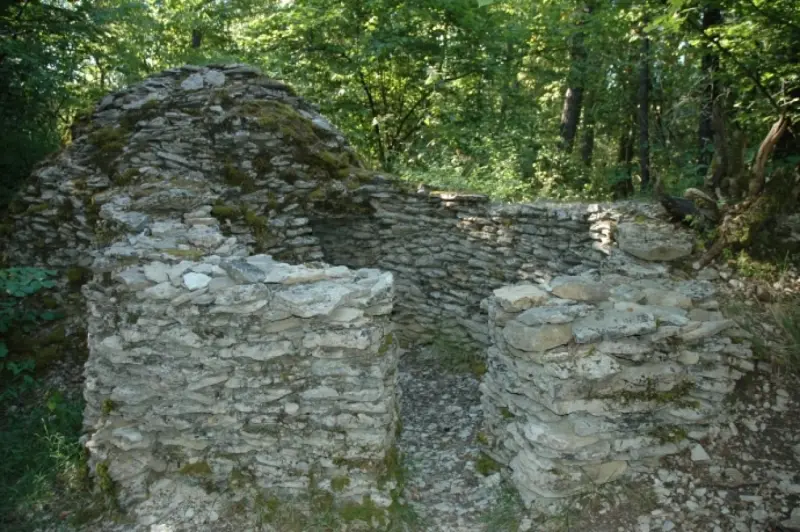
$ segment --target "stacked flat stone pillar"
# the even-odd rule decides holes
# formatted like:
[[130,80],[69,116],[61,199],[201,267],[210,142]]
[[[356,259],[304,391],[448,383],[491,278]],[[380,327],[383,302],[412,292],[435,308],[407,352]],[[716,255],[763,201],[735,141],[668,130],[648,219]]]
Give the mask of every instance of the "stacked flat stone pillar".
[[379,482],[387,453],[391,452],[397,422],[397,350],[389,321],[393,295],[393,275],[370,269],[351,271],[344,267],[289,265],[273,261],[268,255],[221,257],[216,255],[190,260],[139,261],[136,265],[114,267],[84,288],[89,304],[89,358],[86,370],[86,422],[89,433],[90,464],[103,485],[114,486],[124,507],[146,497],[153,484],[165,478],[199,482],[222,489],[233,479],[246,479],[262,490],[289,496],[315,489],[329,491],[337,501],[363,501],[368,497],[377,507],[389,505],[391,483]]
[[559,277],[546,286],[523,284],[499,288],[487,301],[492,345],[488,351],[488,372],[482,385],[485,425],[482,437],[487,455],[505,466],[526,503],[557,499],[582,492],[623,476],[632,464],[643,463],[684,449],[692,441],[706,437],[710,428],[721,421],[721,408],[726,395],[731,392],[742,371],[752,369],[750,348],[732,322],[721,316],[710,283],[636,280],[611,274],[601,279],[588,277]]

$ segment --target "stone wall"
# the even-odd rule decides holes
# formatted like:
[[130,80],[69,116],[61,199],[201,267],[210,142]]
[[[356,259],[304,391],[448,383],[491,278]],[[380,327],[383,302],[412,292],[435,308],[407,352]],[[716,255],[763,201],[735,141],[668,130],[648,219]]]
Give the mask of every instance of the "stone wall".
[[[395,317],[402,339],[441,340],[461,349],[483,350],[488,344],[487,317],[479,302],[497,286],[525,280],[546,281],[556,275],[578,273],[594,268],[637,267],[636,275],[660,275],[665,267],[636,265],[634,257],[613,254],[612,229],[619,220],[658,216],[634,204],[599,205],[540,203],[525,205],[494,204],[481,195],[418,192],[395,179],[364,168],[341,133],[289,87],[243,65],[173,68],[105,97],[88,117],[73,127],[74,143],[36,169],[30,183],[11,205],[6,252],[8,262],[68,270],[77,283],[86,280],[93,253],[124,233],[140,238],[150,225],[174,213],[198,212],[198,219],[216,219],[225,237],[235,236],[252,253],[266,253],[290,263],[318,260],[354,267],[375,267],[395,273],[397,287]],[[165,242],[164,247],[188,254],[203,235],[194,234],[190,243]]]
[[546,285],[520,284],[499,288],[486,300],[492,344],[488,351],[488,370],[482,384],[485,427],[481,437],[490,457],[511,468],[511,478],[527,504],[573,495],[622,476],[630,466],[645,464],[686,448],[692,442],[706,437],[722,420],[723,402],[742,373],[753,369],[749,347],[742,340],[743,332],[720,314],[711,283],[699,281],[638,280],[619,275],[558,277]]
[[[665,276],[668,269],[663,265],[642,260],[613,246],[612,230],[618,225],[637,235],[642,232],[656,235],[668,251],[680,250],[677,259],[692,252],[685,236],[676,248],[674,235],[664,237],[657,228],[657,214],[641,210],[648,207],[621,203],[616,205],[539,203],[529,204],[495,204],[480,195],[412,193],[389,182],[361,186],[361,194],[368,194],[374,212],[368,215],[316,216],[311,219],[312,234],[319,239],[326,261],[353,267],[372,266],[395,273],[398,297],[395,308],[395,319],[404,338],[417,341],[444,341],[459,349],[484,350],[489,344],[488,318],[480,303],[495,288],[520,281],[547,282],[557,275],[581,273],[596,269],[649,278]],[[629,244],[640,256],[649,257],[656,242],[642,243],[634,236]]]
[[97,260],[104,272],[83,288],[89,307],[88,319],[90,356],[86,366],[86,423],[89,435],[90,462],[98,477],[112,481],[124,506],[147,497],[151,488],[166,479],[193,479],[218,488],[246,480],[281,497],[306,492],[311,488],[329,491],[337,501],[363,501],[365,496],[378,507],[390,505],[391,482],[383,482],[387,472],[383,462],[393,446],[397,417],[397,348],[390,320],[393,292],[392,275],[368,269],[352,271],[344,267],[292,266],[274,261],[268,256],[211,255],[188,261],[118,242]]

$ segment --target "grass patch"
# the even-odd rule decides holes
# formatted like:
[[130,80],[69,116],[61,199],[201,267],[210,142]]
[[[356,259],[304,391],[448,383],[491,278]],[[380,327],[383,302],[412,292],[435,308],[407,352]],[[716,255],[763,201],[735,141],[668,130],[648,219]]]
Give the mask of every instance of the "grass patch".
[[755,361],[769,364],[772,368],[800,374],[800,299],[793,297],[772,304],[747,306],[735,301],[730,302],[725,306],[724,314],[735,321],[738,326],[749,334],[748,340],[752,349]]
[[0,484],[0,529],[20,531],[33,530],[41,526],[38,520],[50,518],[77,525],[105,512],[104,501],[93,500],[90,491],[90,483],[83,449],[79,442],[83,409],[83,400],[65,400],[58,392],[51,392],[46,401],[14,410],[2,404],[3,414],[0,421],[0,473],[4,481]]
[[437,337],[431,345],[431,350],[436,353],[436,361],[438,368],[449,373],[462,374],[470,373],[478,379],[482,378],[487,370],[486,361],[479,351],[464,348],[464,346],[450,341],[446,338],[442,337]]
[[475,464],[476,471],[483,476],[488,476],[496,472],[501,471],[503,466],[498,462],[486,454],[482,452],[479,457],[476,459]]
[[784,303],[771,305],[769,308],[771,314],[783,336],[783,343],[774,355],[774,361],[781,366],[794,373],[800,372],[800,301],[792,301]]
[[494,532],[516,532],[519,530],[524,509],[518,494],[514,488],[507,482],[503,482],[499,496],[497,500],[488,512],[481,518],[481,522],[486,525],[486,530]]

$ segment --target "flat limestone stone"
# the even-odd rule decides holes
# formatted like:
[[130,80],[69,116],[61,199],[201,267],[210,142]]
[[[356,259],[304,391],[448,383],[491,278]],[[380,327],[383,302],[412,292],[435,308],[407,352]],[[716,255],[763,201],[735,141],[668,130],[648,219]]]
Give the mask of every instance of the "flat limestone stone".
[[551,283],[552,290],[553,294],[561,298],[579,301],[590,301],[597,302],[607,300],[611,291],[603,284],[579,277],[564,276],[555,278]]
[[531,327],[515,321],[511,321],[504,329],[504,337],[514,348],[531,352],[539,352],[548,350],[568,343],[572,337],[572,328],[571,324],[550,324]]
[[610,340],[629,336],[640,335],[654,332],[657,328],[655,316],[651,313],[614,311],[597,311],[573,323],[572,328],[576,343],[588,343],[603,339]]
[[525,310],[534,306],[539,306],[549,299],[549,295],[543,290],[532,284],[521,284],[504,287],[494,290],[494,295],[504,311],[517,312]]
[[649,261],[673,261],[689,256],[692,252],[694,241],[693,237],[686,231],[676,231],[671,225],[645,222],[641,223],[633,222],[623,222],[618,225],[617,238],[619,248],[623,251],[638,258]]

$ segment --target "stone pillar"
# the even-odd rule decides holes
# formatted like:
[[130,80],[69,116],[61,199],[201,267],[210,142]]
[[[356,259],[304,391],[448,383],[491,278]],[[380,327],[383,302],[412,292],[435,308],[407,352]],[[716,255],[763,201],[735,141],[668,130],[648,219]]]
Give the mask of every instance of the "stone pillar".
[[694,281],[634,280],[616,274],[601,279],[586,277],[559,277],[546,286],[524,284],[500,288],[487,301],[492,346],[488,350],[488,372],[482,385],[485,426],[481,436],[487,456],[509,468],[511,478],[527,504],[567,497],[621,477],[633,463],[649,464],[651,460],[677,452],[705,436],[720,419],[723,401],[743,372],[752,368],[751,353],[741,331],[719,313],[710,283]]
[[90,463],[102,487],[116,491],[124,508],[144,498],[155,483],[166,479],[199,482],[209,487],[224,488],[230,480],[244,480],[277,496],[294,495],[310,489],[329,491],[338,501],[367,501],[377,507],[390,505],[391,482],[385,482],[385,457],[392,452],[397,421],[397,351],[390,320],[393,295],[393,275],[372,269],[353,271],[343,267],[289,265],[276,262],[265,254],[245,258],[210,256],[195,260],[145,261],[101,275],[83,289],[89,304],[89,359],[86,366],[86,420],[89,436]]

